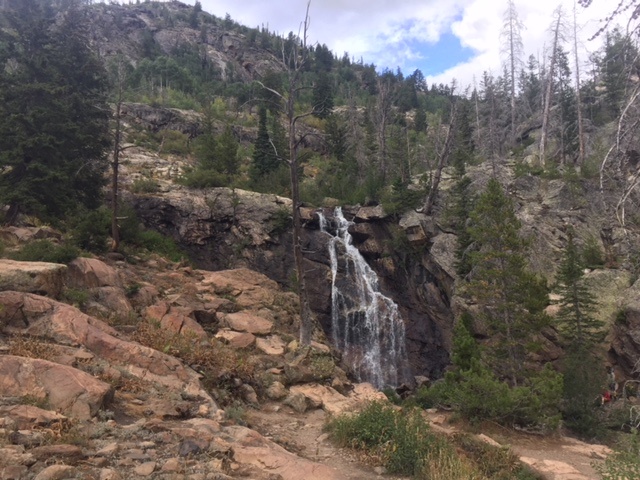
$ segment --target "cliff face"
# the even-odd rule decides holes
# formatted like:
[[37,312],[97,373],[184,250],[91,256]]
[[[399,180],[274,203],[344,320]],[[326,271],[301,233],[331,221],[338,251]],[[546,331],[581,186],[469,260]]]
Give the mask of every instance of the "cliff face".
[[[223,188],[197,191],[177,187],[168,193],[156,196],[140,196],[133,199],[136,210],[146,225],[172,237],[186,250],[198,267],[212,270],[245,266],[262,273],[290,288],[295,280],[289,224],[290,200],[279,197]],[[393,241],[399,227],[390,219],[381,215],[372,215],[368,207],[346,209],[345,217],[356,222],[351,228],[355,243],[379,277],[381,291],[397,303],[406,326],[408,355],[413,375],[439,376],[448,363],[453,316],[450,306],[454,280],[425,248],[414,248],[416,253],[395,251]],[[319,229],[318,218],[310,208],[303,211],[305,225],[303,237],[308,287],[313,311],[326,336],[331,339],[331,274],[328,244],[330,237]],[[424,246],[429,243],[425,232],[416,242]],[[332,211],[328,210],[323,213],[331,220]]]
[[269,52],[254,45],[241,33],[226,27],[224,21],[203,12],[198,15],[197,20],[190,20],[194,7],[175,1],[162,3],[133,5],[105,4],[97,4],[87,7],[87,20],[90,26],[92,44],[97,52],[104,58],[122,55],[134,66],[151,51],[158,51],[166,55],[170,54],[181,48],[196,50],[202,62],[214,65],[222,80],[250,81],[270,70],[277,71],[281,70],[281,64]]

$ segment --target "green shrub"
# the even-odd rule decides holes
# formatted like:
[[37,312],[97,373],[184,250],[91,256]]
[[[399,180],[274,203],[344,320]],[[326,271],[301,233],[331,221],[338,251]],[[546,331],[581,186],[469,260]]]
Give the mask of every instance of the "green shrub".
[[90,296],[88,291],[81,289],[65,288],[62,293],[62,299],[64,302],[74,306],[82,310],[86,305],[89,300]]
[[603,480],[635,480],[640,478],[640,445],[637,432],[633,434],[632,442],[626,449],[617,451],[611,455],[610,454],[602,464],[594,464],[593,466],[600,475]]
[[443,380],[434,384],[431,388],[420,390],[415,399],[422,407],[442,406],[452,407],[469,421],[478,422],[487,420],[509,426],[518,425],[522,427],[533,428],[549,431],[557,429],[560,423],[559,407],[562,397],[562,375],[554,371],[549,364],[539,373],[529,378],[527,384],[513,387],[495,377],[491,371],[475,362],[473,368],[465,371],[447,373]]
[[152,230],[144,230],[139,234],[137,246],[144,248],[149,251],[156,253],[176,262],[182,260],[185,255],[171,238],[167,237],[156,231]]
[[231,180],[228,175],[211,170],[201,169],[196,169],[183,175],[178,181],[181,184],[191,188],[206,188],[225,187],[231,185]]
[[31,242],[23,246],[20,251],[11,254],[11,259],[22,261],[37,261],[54,263],[67,264],[79,256],[79,251],[75,246],[68,244],[57,245],[49,240],[43,239]]
[[419,409],[401,410],[386,403],[372,402],[356,415],[343,415],[332,420],[326,425],[332,439],[341,446],[361,450],[373,461],[383,464],[390,473],[410,476],[421,479],[439,480],[452,479],[479,480],[483,478],[470,462],[458,455],[455,448],[444,438],[432,432],[427,421]]
[[151,179],[139,179],[134,181],[130,188],[131,192],[136,193],[155,193],[159,191],[159,186],[155,180]]
[[72,237],[75,244],[80,248],[84,250],[96,253],[102,253],[108,250],[108,240],[110,235],[111,223],[111,213],[107,207],[100,208],[80,215],[72,227]]
[[167,130],[163,132],[163,137],[159,153],[166,153],[178,155],[188,155],[190,150],[189,145],[189,140],[187,135],[175,130]]
[[604,263],[604,258],[603,253],[597,240],[594,236],[590,235],[585,241],[584,246],[582,252],[583,261],[586,266],[590,268],[594,268],[601,267]]

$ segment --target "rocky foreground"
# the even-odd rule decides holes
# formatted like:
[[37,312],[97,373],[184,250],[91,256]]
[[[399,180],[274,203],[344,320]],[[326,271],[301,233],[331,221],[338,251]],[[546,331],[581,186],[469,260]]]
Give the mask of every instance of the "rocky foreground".
[[[241,477],[255,479],[350,479],[389,478],[384,471],[360,464],[349,454],[333,447],[321,429],[328,416],[355,410],[369,400],[386,398],[367,384],[352,384],[321,337],[306,350],[296,344],[298,298],[263,275],[246,268],[213,272],[199,270],[154,257],[123,259],[116,255],[110,258],[77,258],[69,266],[0,259],[0,480],[127,479],[220,479]],[[589,463],[608,454],[602,447],[560,441],[552,450],[565,452],[572,460],[548,458],[549,451],[521,448],[522,459],[552,479],[595,479]],[[434,428],[447,434],[454,431],[439,415],[430,414]],[[9,235],[27,237],[48,235],[47,231],[13,229]]]

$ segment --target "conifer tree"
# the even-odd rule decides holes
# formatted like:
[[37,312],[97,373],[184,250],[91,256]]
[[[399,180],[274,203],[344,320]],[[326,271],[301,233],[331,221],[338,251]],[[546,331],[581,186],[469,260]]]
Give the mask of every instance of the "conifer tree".
[[466,290],[471,299],[484,306],[483,318],[489,329],[495,344],[489,359],[498,375],[509,380],[512,386],[517,386],[523,375],[522,369],[527,351],[527,344],[532,341],[532,336],[545,321],[542,311],[546,303],[547,294],[543,283],[528,271],[526,262],[527,244],[520,236],[520,223],[514,212],[513,204],[496,179],[491,179],[472,212],[469,233],[479,249],[471,254],[472,268],[471,279]]
[[258,180],[264,175],[277,169],[279,164],[277,156],[272,145],[267,127],[267,109],[264,105],[260,105],[258,113],[258,130],[253,153],[251,171],[251,176],[253,180]]
[[581,259],[581,254],[574,241],[572,233],[570,233],[567,245],[557,275],[558,292],[561,297],[559,301],[558,325],[560,332],[569,346],[573,350],[590,350],[604,338],[603,331],[604,323],[593,316],[593,311],[596,305],[594,298],[588,287],[584,283],[584,266]]
[[104,172],[108,166],[107,152],[110,146],[107,74],[102,64],[90,49],[79,10],[73,7],[58,15],[37,0],[13,0],[2,16],[0,28],[0,204],[9,205],[6,221],[13,223],[19,213],[38,215],[54,222],[79,206],[93,208],[100,205],[100,191],[105,182]]

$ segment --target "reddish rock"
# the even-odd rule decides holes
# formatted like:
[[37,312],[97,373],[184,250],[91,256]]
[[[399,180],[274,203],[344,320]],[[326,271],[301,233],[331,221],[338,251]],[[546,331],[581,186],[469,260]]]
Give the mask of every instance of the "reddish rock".
[[266,335],[272,332],[273,324],[274,323],[261,317],[247,312],[238,312],[236,313],[227,314],[223,316],[224,322],[233,330],[251,333],[255,335]]
[[67,268],[65,265],[42,262],[27,262],[4,259],[0,259],[0,291],[5,290],[15,290],[24,292],[44,294],[55,298],[61,294],[64,283],[64,279]]
[[207,339],[207,334],[202,327],[197,321],[190,317],[188,312],[192,312],[192,310],[170,306],[164,302],[148,307],[145,311],[145,316],[147,319],[159,322],[162,328],[173,333],[185,335],[194,335],[201,339]]
[[51,408],[80,419],[89,419],[110,399],[113,393],[111,386],[80,370],[44,360],[5,355],[0,357],[0,391],[3,395],[20,397],[29,396],[41,399],[49,404]]
[[268,355],[283,355],[285,352],[286,344],[278,335],[272,335],[266,338],[258,338],[256,341],[256,348],[260,350],[264,353]]
[[89,288],[104,287],[108,286],[113,287],[122,287],[122,282],[116,270],[98,259],[80,257],[70,262],[67,274],[67,285],[73,288]]
[[36,427],[40,427],[47,426],[54,422],[63,422],[67,419],[65,416],[55,412],[30,405],[13,405],[11,406],[0,406],[0,417],[7,417],[13,421],[15,426],[19,430],[30,429]]
[[51,445],[47,445],[34,448],[28,451],[38,460],[41,461],[49,461],[53,459],[61,459],[68,464],[76,464],[85,458],[85,456],[81,448],[75,445],[65,444],[55,444]]
[[17,292],[0,292],[0,302],[4,307],[0,312],[0,328],[7,319],[24,318],[30,327],[24,329],[25,321],[21,321],[23,329],[12,329],[17,332],[47,337],[59,343],[74,346],[82,346],[97,356],[135,376],[151,382],[156,382],[167,387],[206,399],[212,405],[214,413],[217,409],[209,394],[202,389],[197,373],[186,367],[176,358],[145,346],[118,338],[115,330],[103,322],[84,314],[75,308],[43,297]]
[[289,452],[282,447],[267,439],[258,433],[245,427],[235,426],[226,428],[226,432],[234,441],[233,445],[234,459],[238,463],[249,464],[271,474],[279,475],[284,480],[336,480],[345,478],[332,468],[297,456]]

